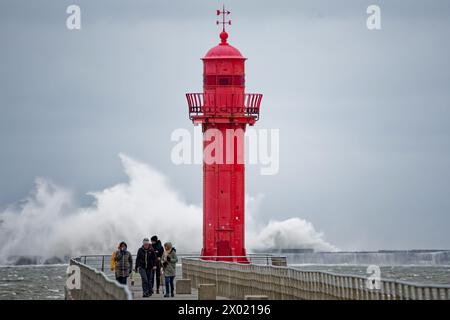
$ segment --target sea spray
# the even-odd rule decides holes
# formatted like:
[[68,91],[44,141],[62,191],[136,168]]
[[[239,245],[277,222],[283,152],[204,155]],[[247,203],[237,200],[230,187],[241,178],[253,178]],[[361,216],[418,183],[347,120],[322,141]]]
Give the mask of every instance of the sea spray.
[[[150,166],[123,154],[119,155],[129,180],[97,192],[88,193],[94,198],[92,205],[85,207],[77,207],[72,192],[46,179],[37,178],[32,193],[17,205],[8,207],[0,213],[0,264],[9,263],[8,258],[15,256],[38,256],[43,258],[62,257],[83,254],[102,254],[112,252],[120,241],[126,241],[132,253],[140,246],[142,238],[157,234],[164,240],[169,240],[176,244],[179,252],[199,252],[201,247],[202,229],[202,210],[200,206],[186,203],[175,189],[171,187],[166,177]],[[246,195],[247,235],[248,249],[273,246],[304,247],[328,251],[336,249],[324,240],[322,234],[316,232],[311,224],[299,218],[294,218],[284,221],[272,221],[267,225],[256,222],[258,208],[263,196],[253,197]]]

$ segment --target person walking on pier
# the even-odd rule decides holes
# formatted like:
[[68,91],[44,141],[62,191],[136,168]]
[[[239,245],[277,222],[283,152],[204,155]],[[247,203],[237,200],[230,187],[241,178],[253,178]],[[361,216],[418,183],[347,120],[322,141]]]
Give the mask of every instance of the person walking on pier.
[[127,279],[132,271],[133,267],[133,261],[131,253],[127,249],[127,245],[125,242],[121,242],[118,249],[115,254],[114,261],[115,259],[115,272],[116,280],[120,283],[126,285],[127,283]]
[[172,245],[170,242],[164,243],[164,253],[162,257],[163,268],[164,272],[165,280],[165,293],[164,297],[169,297],[169,292],[171,297],[174,297],[174,279],[176,275],[176,264],[178,260],[176,253],[176,249]]
[[138,250],[136,258],[135,269],[136,272],[139,272],[142,281],[143,297],[150,297],[153,293],[153,284],[152,280],[153,278],[153,274],[156,268],[155,264],[156,258],[155,252],[148,238],[144,238],[142,247]]
[[155,261],[156,269],[154,273],[153,271],[152,278],[152,285],[153,287],[154,283],[156,277],[156,294],[160,294],[159,290],[161,283],[161,266],[162,268],[161,260],[164,250],[162,246],[161,242],[155,234],[151,239],[152,246],[155,252],[156,258],[156,263]]

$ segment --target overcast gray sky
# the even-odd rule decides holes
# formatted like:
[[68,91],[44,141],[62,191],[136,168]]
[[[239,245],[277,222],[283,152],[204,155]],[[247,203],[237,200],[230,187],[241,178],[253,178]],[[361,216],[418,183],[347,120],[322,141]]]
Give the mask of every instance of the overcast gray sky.
[[[323,232],[327,240],[342,249],[450,248],[450,36],[450,2],[446,0],[334,1],[229,1],[224,2],[232,12],[229,42],[239,48],[248,59],[246,73],[247,92],[264,92],[261,121],[258,128],[280,128],[280,173],[274,176],[260,176],[258,167],[248,167],[245,191],[252,195],[264,194],[260,215],[263,220],[300,217],[312,222],[315,228]],[[32,188],[35,176],[45,177],[76,191],[81,205],[89,202],[86,192],[105,188],[126,179],[117,154],[123,152],[151,164],[170,178],[171,184],[180,191],[189,203],[201,204],[201,166],[176,166],[170,161],[171,133],[176,128],[191,128],[184,93],[201,91],[202,79],[201,57],[219,41],[215,12],[221,1],[112,1],[0,0],[0,208],[24,198]],[[71,4],[80,5],[82,12],[82,31],[69,31],[66,27],[66,7]],[[366,9],[371,4],[380,5],[382,12],[382,31],[369,31],[366,27]]]

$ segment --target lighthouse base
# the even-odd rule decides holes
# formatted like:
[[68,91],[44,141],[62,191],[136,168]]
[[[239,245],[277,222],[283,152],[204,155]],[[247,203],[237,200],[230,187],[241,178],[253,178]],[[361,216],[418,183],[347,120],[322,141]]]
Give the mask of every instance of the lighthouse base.
[[218,261],[231,262],[249,264],[250,262],[247,257],[245,248],[242,248],[238,254],[234,248],[230,248],[224,243],[218,242],[218,246],[213,248],[202,248],[201,255],[201,260]]

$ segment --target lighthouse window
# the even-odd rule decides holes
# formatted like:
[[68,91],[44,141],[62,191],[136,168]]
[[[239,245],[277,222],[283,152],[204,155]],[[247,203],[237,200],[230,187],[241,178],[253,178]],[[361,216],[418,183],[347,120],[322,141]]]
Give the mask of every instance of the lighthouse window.
[[233,76],[233,85],[236,85],[241,86],[245,84],[245,77],[243,76]]
[[219,86],[220,85],[230,85],[232,84],[232,80],[231,76],[219,76],[217,80]]
[[208,76],[204,76],[204,85],[209,86],[217,85],[216,84],[216,76],[214,75],[206,75]]
[[226,86],[230,85],[243,86],[245,83],[245,78],[243,75],[235,76],[221,76],[209,75],[205,75],[204,78],[204,85],[207,86],[217,86],[215,85]]

